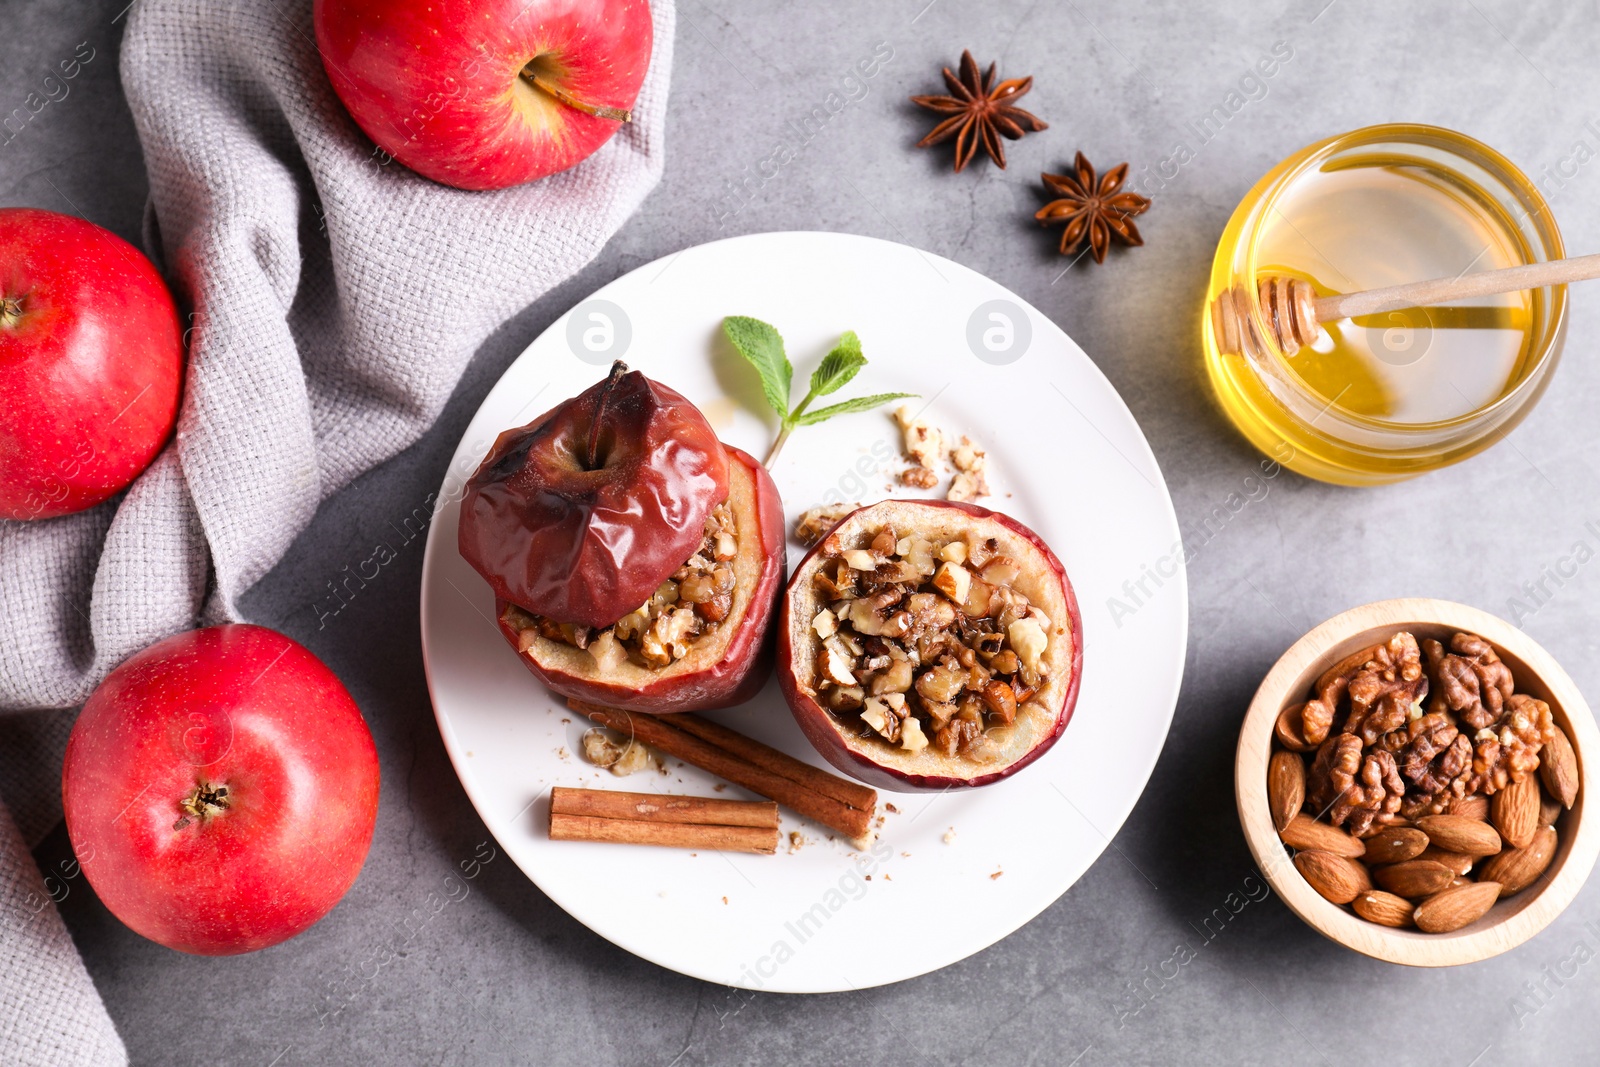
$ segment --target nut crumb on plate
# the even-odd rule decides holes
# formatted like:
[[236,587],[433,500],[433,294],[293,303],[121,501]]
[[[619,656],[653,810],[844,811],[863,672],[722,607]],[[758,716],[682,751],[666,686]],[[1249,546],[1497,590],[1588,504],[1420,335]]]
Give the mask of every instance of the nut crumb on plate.
[[592,764],[611,771],[616,776],[626,776],[644,768],[651,759],[651,753],[642,743],[603,728],[593,728],[585,732],[581,739],[581,750],[584,758]]
[[933,470],[919,464],[915,464],[900,472],[897,480],[903,485],[914,488],[925,489],[933,489],[938,483],[939,477]]
[[916,415],[909,404],[902,404],[894,411],[894,416],[902,431],[904,452],[920,466],[931,469],[937,464],[943,452],[944,437],[940,430]]
[[946,845],[953,844],[956,838],[956,833],[953,827],[950,827],[941,838]]
[[988,495],[991,491],[986,479],[987,453],[973,444],[969,438],[963,436],[958,445],[950,451],[951,462],[957,470],[947,494],[948,500],[969,502]]

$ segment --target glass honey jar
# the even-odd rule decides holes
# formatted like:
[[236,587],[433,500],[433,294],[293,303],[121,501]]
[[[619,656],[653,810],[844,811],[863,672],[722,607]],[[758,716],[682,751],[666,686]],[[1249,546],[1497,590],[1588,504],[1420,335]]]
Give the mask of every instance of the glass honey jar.
[[1395,482],[1463,460],[1501,440],[1533,408],[1556,368],[1567,326],[1565,285],[1327,322],[1313,344],[1287,354],[1264,319],[1258,288],[1263,277],[1301,278],[1321,297],[1565,257],[1563,242],[1547,204],[1534,184],[1504,156],[1463,134],[1430,126],[1393,124],[1363,128],[1304,147],[1265,175],[1236,208],[1215,251],[1205,308],[1227,293],[1247,294],[1240,309],[1254,343],[1232,353],[1219,343],[1214,315],[1203,314],[1202,335],[1209,378],[1221,407],[1246,438],[1270,457],[1308,477],[1351,486]]

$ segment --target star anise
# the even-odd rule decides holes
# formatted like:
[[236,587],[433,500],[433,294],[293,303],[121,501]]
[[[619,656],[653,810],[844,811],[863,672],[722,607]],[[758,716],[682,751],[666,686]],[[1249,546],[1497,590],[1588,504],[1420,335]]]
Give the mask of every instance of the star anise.
[[915,104],[950,117],[943,120],[918,143],[917,147],[929,147],[955,137],[955,171],[960,172],[974,156],[980,146],[999,167],[1006,168],[1005,152],[1000,137],[1018,141],[1025,133],[1046,130],[1048,124],[1013,104],[1031,90],[1032,78],[1010,79],[995,84],[996,66],[993,62],[980,79],[978,67],[969,50],[961,56],[959,79],[947,66],[942,73],[951,95],[922,95],[910,97]]
[[1120,191],[1127,175],[1127,164],[1123,163],[1099,177],[1082,153],[1077,152],[1074,166],[1075,175],[1042,174],[1041,178],[1048,189],[1059,196],[1039,210],[1035,217],[1043,225],[1066,224],[1059,245],[1063,255],[1077,254],[1087,239],[1096,263],[1103,262],[1112,237],[1128,246],[1140,246],[1144,242],[1132,217],[1147,211],[1152,201],[1142,195]]

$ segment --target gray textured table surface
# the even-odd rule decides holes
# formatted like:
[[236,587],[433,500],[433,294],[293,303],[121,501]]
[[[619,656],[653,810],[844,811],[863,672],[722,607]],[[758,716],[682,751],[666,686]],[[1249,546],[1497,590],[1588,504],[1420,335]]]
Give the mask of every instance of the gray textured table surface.
[[[1592,887],[1542,936],[1493,962],[1437,973],[1374,963],[1319,938],[1274,899],[1251,904],[1208,941],[1201,924],[1253,872],[1232,805],[1231,761],[1238,719],[1264,669],[1309,626],[1351,605],[1404,593],[1450,597],[1502,613],[1600,518],[1595,455],[1600,295],[1584,289],[1575,300],[1566,363],[1535,416],[1500,446],[1464,465],[1392,488],[1351,492],[1285,475],[1218,530],[1200,522],[1253,472],[1257,459],[1208,400],[1196,335],[1197,306],[1215,242],[1235,202],[1269,166],[1310,140],[1377,121],[1412,120],[1459,128],[1498,147],[1546,185],[1571,249],[1600,249],[1600,163],[1578,164],[1600,149],[1599,17],[1593,4],[1295,2],[1285,5],[931,2],[718,5],[680,4],[666,181],[591,267],[510,322],[483,348],[436,428],[416,447],[331,500],[282,564],[246,601],[254,618],[304,640],[345,679],[368,716],[384,763],[383,798],[373,854],[347,900],[306,936],[249,958],[210,961],[171,953],[124,930],[80,883],[62,910],[137,1064],[506,1063],[915,1063],[1300,1062],[1537,1063],[1592,1059],[1600,978],[1600,889]],[[449,766],[431,715],[417,644],[418,546],[408,551],[321,632],[310,605],[392,516],[407,514],[438,484],[447,455],[483,394],[523,346],[581,296],[638,264],[711,238],[771,229],[841,229],[905,242],[962,261],[1022,294],[1074,336],[1126,398],[1162,463],[1194,558],[1188,671],[1168,743],[1143,799],[1100,861],[1062,899],[1009,939],[939,973],[878,990],[817,997],[753,995],[701,983],[633,958],[566,917],[504,859],[472,881],[470,896],[423,921],[426,898],[486,834]],[[139,150],[114,73],[124,0],[7,0],[0,46],[0,114],[20,105],[54,63],[88,40],[96,54],[71,89],[0,146],[0,203],[75,210],[135,240],[145,191]],[[1069,269],[1029,218],[1041,201],[1037,173],[1066,166],[1078,147],[1096,161],[1155,165],[1183,138],[1197,151],[1141,222],[1148,244],[1095,269]],[[1052,128],[1010,147],[1011,168],[949,173],[948,152],[912,148],[929,122],[905,97],[933,89],[963,47],[1037,80],[1029,104]],[[1525,625],[1592,695],[1600,691],[1595,571],[1549,582]],[[760,174],[774,145],[882,41],[894,58],[774,176]],[[1185,126],[1210,111],[1279,40],[1294,53],[1213,139],[1197,148]],[[47,864],[69,852],[59,828],[36,853]],[[1182,943],[1195,957],[1166,980],[1157,976]],[[373,975],[374,954],[398,945],[403,954]]]

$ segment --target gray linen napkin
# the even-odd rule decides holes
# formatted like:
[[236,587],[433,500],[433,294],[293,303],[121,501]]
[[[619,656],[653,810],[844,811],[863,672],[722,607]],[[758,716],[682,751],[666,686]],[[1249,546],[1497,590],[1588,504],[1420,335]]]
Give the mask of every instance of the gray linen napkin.
[[[197,623],[238,618],[237,599],[276,563],[325,497],[414,442],[432,424],[477,346],[505,320],[591,260],[660,179],[674,19],[673,0],[653,0],[656,39],[652,63],[631,124],[579,167],[530,185],[494,193],[464,193],[425,181],[375,152],[331,91],[315,49],[310,0],[135,0],[123,44],[122,77],[149,170],[154,222],[147,240],[189,315],[189,364],[176,440],[121,499],[75,516],[34,523],[0,522],[0,710],[65,708],[80,704],[106,672],[140,647]],[[0,1063],[124,1063],[122,1048],[52,905],[38,907],[39,879],[10,816],[0,810]],[[58,817],[61,726],[33,715],[25,728],[0,731],[0,789],[36,832]]]

